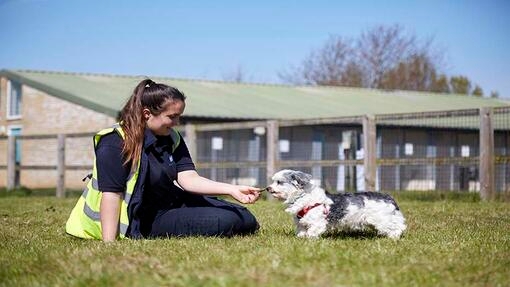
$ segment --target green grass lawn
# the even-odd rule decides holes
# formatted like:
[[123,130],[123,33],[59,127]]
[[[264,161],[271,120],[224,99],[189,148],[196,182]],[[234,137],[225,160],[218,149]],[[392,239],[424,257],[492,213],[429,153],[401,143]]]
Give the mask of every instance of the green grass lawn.
[[461,198],[396,196],[407,220],[408,230],[399,242],[384,238],[342,235],[313,240],[295,238],[292,221],[279,202],[261,201],[249,207],[259,220],[262,229],[254,236],[227,238],[178,238],[151,240],[126,240],[108,244],[100,242],[75,239],[65,234],[64,224],[76,198],[60,199],[48,196],[1,196],[0,203],[0,286],[280,286],[510,286],[510,204],[499,202],[478,202],[471,197]]

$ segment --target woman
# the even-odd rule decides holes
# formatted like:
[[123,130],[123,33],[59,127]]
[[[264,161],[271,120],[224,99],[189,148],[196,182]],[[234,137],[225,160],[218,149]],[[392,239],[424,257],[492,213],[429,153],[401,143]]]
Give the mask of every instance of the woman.
[[178,124],[185,107],[185,97],[178,89],[147,79],[139,83],[121,112],[120,123],[116,126],[99,132],[94,138],[96,156],[93,173],[87,187],[72,212],[66,226],[66,232],[77,237],[100,239],[107,241],[112,241],[119,237],[139,238],[195,235],[208,236],[228,236],[254,233],[259,226],[255,218],[245,207],[208,196],[211,195],[227,195],[244,204],[253,203],[259,198],[259,189],[247,186],[226,184],[207,179],[198,175],[185,143],[178,132],[172,128]]

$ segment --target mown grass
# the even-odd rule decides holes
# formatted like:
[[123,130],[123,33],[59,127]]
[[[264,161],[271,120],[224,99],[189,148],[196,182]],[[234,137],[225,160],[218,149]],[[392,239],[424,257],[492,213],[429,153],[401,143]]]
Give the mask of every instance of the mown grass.
[[295,237],[292,221],[279,202],[261,201],[249,207],[257,217],[261,225],[259,233],[252,236],[228,238],[178,238],[151,240],[126,240],[108,244],[96,241],[79,240],[65,235],[64,224],[76,198],[60,199],[48,196],[0,196],[0,286],[509,286],[510,279],[510,204],[500,202],[479,202],[469,197],[452,199],[445,197],[395,194],[408,221],[408,231],[400,241],[368,236],[340,234],[316,240],[299,239]]

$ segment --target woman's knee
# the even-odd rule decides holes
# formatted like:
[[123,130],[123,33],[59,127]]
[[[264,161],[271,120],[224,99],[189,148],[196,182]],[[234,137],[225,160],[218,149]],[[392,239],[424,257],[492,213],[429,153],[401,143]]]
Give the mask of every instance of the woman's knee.
[[259,224],[253,214],[247,210],[246,211],[244,217],[245,225],[245,229],[247,233],[251,233],[256,232],[259,228]]
[[219,219],[219,232],[223,235],[229,236],[236,235],[249,234],[258,231],[259,225],[255,217],[246,209],[239,209],[235,211],[225,212]]
[[243,208],[244,209],[239,210],[238,217],[240,222],[239,223],[239,227],[237,231],[237,234],[250,234],[255,232],[259,229],[259,225],[254,215],[247,209]]

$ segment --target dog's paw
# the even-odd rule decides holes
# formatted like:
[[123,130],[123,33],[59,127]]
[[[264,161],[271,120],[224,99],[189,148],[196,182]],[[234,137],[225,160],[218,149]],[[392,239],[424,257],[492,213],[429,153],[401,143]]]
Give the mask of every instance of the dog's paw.
[[307,233],[306,230],[300,229],[302,230],[298,230],[296,234],[296,236],[300,238],[307,237]]
[[301,230],[297,232],[296,235],[299,238],[316,239],[318,239],[320,236],[320,234],[316,234],[312,232],[309,231],[311,230]]

